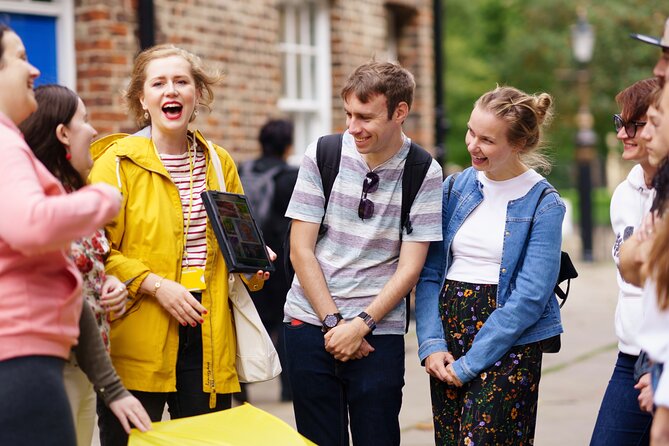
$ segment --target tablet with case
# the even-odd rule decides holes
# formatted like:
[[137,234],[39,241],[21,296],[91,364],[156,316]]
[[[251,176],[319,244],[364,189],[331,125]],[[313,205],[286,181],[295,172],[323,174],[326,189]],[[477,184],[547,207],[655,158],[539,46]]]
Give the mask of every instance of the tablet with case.
[[219,246],[224,257],[229,271],[240,273],[254,273],[260,270],[271,272],[275,269],[267,254],[263,237],[254,219],[246,196],[238,194],[210,190],[202,193],[201,195],[208,217],[216,236]]

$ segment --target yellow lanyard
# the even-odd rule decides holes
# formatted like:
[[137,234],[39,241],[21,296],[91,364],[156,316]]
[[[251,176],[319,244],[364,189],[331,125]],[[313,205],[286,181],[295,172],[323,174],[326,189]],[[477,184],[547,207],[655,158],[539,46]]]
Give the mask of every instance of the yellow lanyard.
[[[187,250],[188,233],[190,228],[191,219],[193,203],[194,173],[194,158],[196,151],[196,140],[189,135],[186,137],[191,144],[187,145],[187,149],[189,162],[189,199],[188,212],[184,231],[183,254],[186,264],[187,269],[189,266],[189,262]],[[162,163],[162,159],[152,139],[151,141],[153,148],[158,158]],[[193,155],[191,155],[191,150],[193,151]]]

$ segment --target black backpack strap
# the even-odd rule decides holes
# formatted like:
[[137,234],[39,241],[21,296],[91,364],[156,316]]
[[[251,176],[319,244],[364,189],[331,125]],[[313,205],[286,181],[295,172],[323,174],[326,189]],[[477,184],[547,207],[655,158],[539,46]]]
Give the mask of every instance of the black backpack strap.
[[539,205],[545,196],[546,196],[551,193],[555,193],[559,195],[560,195],[558,191],[554,188],[552,187],[546,187],[542,192],[537,202],[534,213],[536,214],[536,211]]
[[334,182],[339,172],[343,134],[332,134],[319,137],[317,144],[316,159],[322,181],[324,196],[325,197],[324,206],[326,212]]
[[411,234],[413,230],[410,219],[410,210],[419,190],[430,167],[433,160],[432,156],[424,149],[418,145],[412,142],[405,163],[402,179],[402,193],[401,216],[400,238],[401,240],[403,230],[406,229],[407,234]]
[[[428,171],[433,160],[432,156],[420,146],[412,142],[406,159],[402,176],[402,194],[401,215],[400,240],[402,240],[403,231],[406,227],[407,234],[411,234],[413,230],[410,219],[410,211],[413,203]],[[411,316],[410,293],[405,296],[406,300],[406,319],[405,332],[408,332]]]
[[[341,150],[343,134],[332,134],[320,137],[317,142],[316,161],[322,179],[323,189],[325,199],[324,204],[324,212],[319,231],[319,235],[324,234],[327,230],[323,225],[324,219],[334,182],[338,174],[341,157]],[[292,219],[289,223],[287,232],[284,238],[283,249],[284,247],[284,268],[286,280],[291,285],[294,275],[294,270],[290,258],[290,236],[292,228]]]
[[455,172],[450,176],[449,180],[447,196],[448,201],[450,202],[450,198],[452,189],[453,189],[454,183],[457,177],[460,173],[461,172]]
[[[570,284],[571,278],[576,278],[578,274],[567,252],[561,251],[559,275],[557,282],[554,288],[554,292],[561,301],[560,308],[564,306],[570,290]],[[535,214],[540,204],[544,197],[551,193],[555,193],[560,195],[558,191],[552,187],[546,187],[542,192],[535,207],[534,214]],[[562,290],[558,284],[566,280],[567,284],[566,290]],[[530,234],[527,235],[529,239],[531,232],[531,228],[530,227]]]

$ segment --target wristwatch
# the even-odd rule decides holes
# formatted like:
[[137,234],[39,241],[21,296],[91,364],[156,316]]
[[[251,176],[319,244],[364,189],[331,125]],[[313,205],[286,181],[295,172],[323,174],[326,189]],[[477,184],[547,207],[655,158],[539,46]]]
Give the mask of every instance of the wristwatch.
[[361,318],[369,328],[371,332],[372,330],[373,332],[376,327],[376,322],[372,316],[367,313],[363,311],[359,313],[357,317]]
[[327,333],[331,329],[337,326],[339,322],[343,319],[342,315],[339,312],[331,314],[327,314],[322,321],[322,332]]

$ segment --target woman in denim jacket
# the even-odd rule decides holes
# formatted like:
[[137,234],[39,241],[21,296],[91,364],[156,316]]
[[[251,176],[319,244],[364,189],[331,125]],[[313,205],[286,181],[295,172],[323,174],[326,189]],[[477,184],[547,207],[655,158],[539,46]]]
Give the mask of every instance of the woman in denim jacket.
[[562,223],[566,207],[556,193],[541,194],[552,186],[532,168],[549,168],[548,161],[537,150],[541,141],[541,129],[551,116],[552,97],[545,93],[533,96],[511,87],[498,87],[478,98],[471,115],[465,140],[473,164],[454,180],[450,176],[443,184],[443,242],[432,242],[416,291],[416,316],[420,358],[430,376],[436,445],[533,444],[542,356],[541,341],[557,336],[562,330],[558,304],[553,292],[559,271]]

